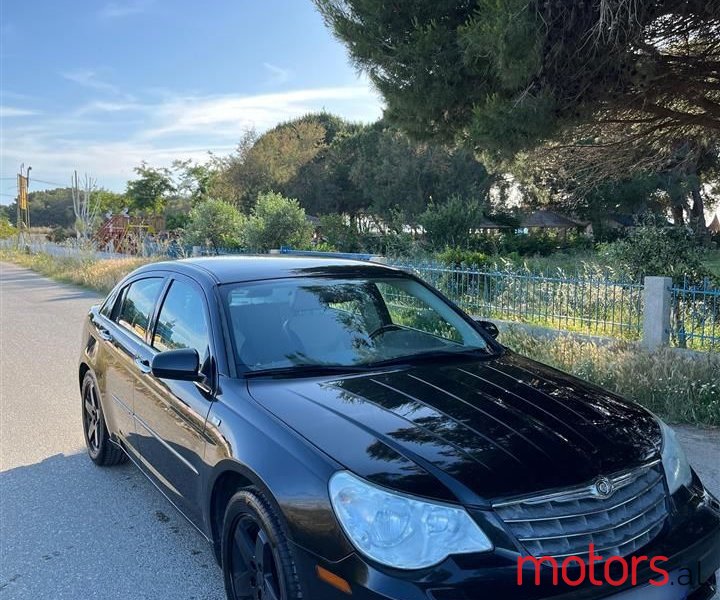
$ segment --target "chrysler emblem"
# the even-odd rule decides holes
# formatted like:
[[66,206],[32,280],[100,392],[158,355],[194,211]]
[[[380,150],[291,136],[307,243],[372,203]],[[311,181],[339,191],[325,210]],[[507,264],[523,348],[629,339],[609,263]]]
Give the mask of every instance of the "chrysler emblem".
[[600,477],[594,484],[594,489],[595,495],[601,498],[608,498],[613,495],[615,490],[614,485],[612,481],[606,477]]

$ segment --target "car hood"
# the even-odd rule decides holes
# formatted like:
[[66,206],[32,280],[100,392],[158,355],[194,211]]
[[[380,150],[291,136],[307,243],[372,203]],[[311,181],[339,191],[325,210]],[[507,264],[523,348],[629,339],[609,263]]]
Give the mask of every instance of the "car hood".
[[643,408],[554,369],[507,351],[496,359],[428,365],[328,378],[248,379],[248,390],[254,398],[302,436],[351,471],[378,484],[415,495],[481,506],[497,500],[577,485],[648,462],[660,456],[661,432],[656,420]]

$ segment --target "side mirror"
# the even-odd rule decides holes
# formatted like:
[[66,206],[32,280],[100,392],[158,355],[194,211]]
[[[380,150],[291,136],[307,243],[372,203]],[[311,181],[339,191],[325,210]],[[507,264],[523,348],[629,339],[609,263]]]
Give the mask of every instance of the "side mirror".
[[497,339],[500,332],[498,327],[493,322],[485,320],[479,319],[475,319],[476,323],[486,331],[492,338]]
[[199,372],[199,353],[194,349],[176,349],[158,353],[153,358],[151,364],[151,372],[156,378],[186,381],[199,381],[203,378]]

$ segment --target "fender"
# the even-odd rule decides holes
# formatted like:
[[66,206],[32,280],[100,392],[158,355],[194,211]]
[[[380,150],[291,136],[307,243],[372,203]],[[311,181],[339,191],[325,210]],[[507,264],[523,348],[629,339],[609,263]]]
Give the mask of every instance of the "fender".
[[289,538],[293,543],[332,562],[340,560],[353,552],[336,519],[330,503],[327,484],[331,475],[342,467],[266,410],[250,397],[243,381],[224,379],[221,386],[224,393],[217,398],[207,419],[205,432],[207,441],[205,459],[208,469],[206,483],[205,521],[207,530],[216,545],[226,502],[236,490],[249,485],[257,486],[284,518]]

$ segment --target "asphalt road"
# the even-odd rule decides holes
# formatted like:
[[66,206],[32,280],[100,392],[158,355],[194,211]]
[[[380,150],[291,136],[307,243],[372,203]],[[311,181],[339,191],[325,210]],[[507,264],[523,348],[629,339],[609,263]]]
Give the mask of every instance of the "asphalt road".
[[[85,454],[80,418],[80,406],[76,366],[79,350],[81,324],[89,306],[99,301],[95,294],[51,281],[26,270],[0,262],[0,599],[28,600],[135,599],[224,600],[220,573],[210,547],[131,464],[109,469],[96,468]],[[720,431],[681,427],[680,435],[692,462],[712,491],[720,495]]]

